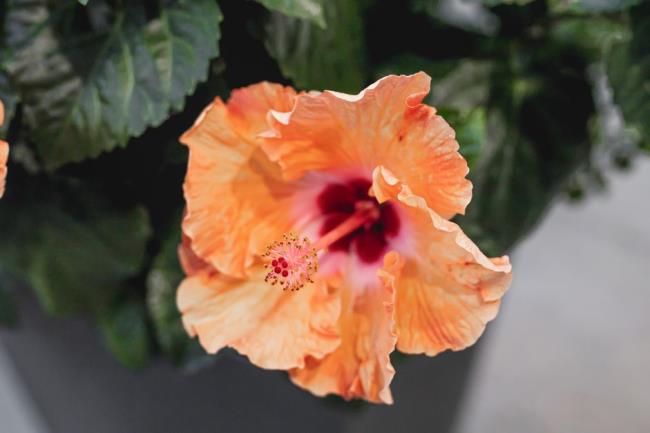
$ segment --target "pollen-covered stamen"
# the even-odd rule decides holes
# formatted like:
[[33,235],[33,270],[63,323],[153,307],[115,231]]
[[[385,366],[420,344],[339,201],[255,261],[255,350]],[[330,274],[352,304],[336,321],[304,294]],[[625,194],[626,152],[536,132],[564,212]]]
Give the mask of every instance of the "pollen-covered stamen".
[[339,225],[323,236],[313,246],[307,237],[300,238],[293,232],[283,235],[282,240],[273,242],[262,256],[265,262],[265,268],[269,270],[264,280],[272,285],[279,285],[284,290],[296,291],[302,288],[306,283],[314,283],[312,278],[318,269],[318,252],[326,249],[335,242],[362,226],[377,219],[379,214],[375,206],[367,204],[357,205],[357,211]]
[[305,237],[301,239],[294,232],[283,235],[282,240],[273,242],[262,256],[265,261],[265,266],[269,271],[264,280],[272,285],[278,285],[284,290],[295,291],[301,289],[306,283],[313,282],[312,278],[318,267],[318,260],[316,254],[316,250],[312,248],[309,239]]

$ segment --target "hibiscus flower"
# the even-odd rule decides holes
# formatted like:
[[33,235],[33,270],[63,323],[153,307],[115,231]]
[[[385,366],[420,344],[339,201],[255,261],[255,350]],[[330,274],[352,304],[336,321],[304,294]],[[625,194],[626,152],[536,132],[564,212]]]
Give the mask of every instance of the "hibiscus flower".
[[[9,147],[7,142],[0,140],[0,198],[4,195],[6,178],[7,174],[7,164],[9,152]],[[2,126],[4,122],[4,105],[0,100],[0,126]]]
[[430,77],[421,72],[410,76],[387,76],[355,96],[331,91],[299,93],[290,88],[264,82],[234,91],[226,104],[218,97],[180,139],[190,150],[184,189],[186,204],[180,257],[187,276],[179,288],[177,300],[185,328],[210,354],[230,346],[261,368],[289,370],[291,381],[319,396],[335,393],[346,399],[358,398],[380,403],[393,403],[389,385],[395,373],[389,358],[392,351],[433,356],[445,350],[462,350],[476,341],[495,314],[512,278],[508,257],[488,259],[450,218],[464,211],[471,198],[471,183],[465,179],[468,170],[451,127],[430,107],[421,102],[429,91]]

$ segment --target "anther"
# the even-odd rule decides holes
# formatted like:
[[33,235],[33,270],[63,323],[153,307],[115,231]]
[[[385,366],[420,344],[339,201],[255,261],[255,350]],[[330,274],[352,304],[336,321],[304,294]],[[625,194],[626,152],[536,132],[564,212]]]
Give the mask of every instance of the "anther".
[[266,251],[262,256],[267,262],[265,266],[270,270],[264,280],[272,285],[280,285],[283,290],[296,291],[304,287],[305,283],[312,281],[312,277],[317,269],[317,258],[315,250],[311,246],[311,244],[307,238],[299,239],[294,232],[283,235],[282,241],[277,241],[268,246]]
[[314,283],[313,276],[318,270],[318,261],[317,252],[326,249],[333,243],[367,223],[374,221],[379,217],[378,209],[370,203],[358,206],[355,213],[339,225],[322,237],[313,246],[307,237],[299,238],[295,233],[291,232],[283,235],[281,241],[276,241],[270,244],[262,255],[265,262],[265,268],[269,270],[264,280],[272,285],[280,285],[283,290],[296,291],[301,289],[308,283]]

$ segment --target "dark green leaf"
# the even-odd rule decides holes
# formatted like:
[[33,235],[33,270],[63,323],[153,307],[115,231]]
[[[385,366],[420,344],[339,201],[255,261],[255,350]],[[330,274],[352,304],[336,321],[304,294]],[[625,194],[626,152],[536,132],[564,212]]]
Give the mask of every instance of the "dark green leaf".
[[439,114],[453,127],[456,132],[456,139],[460,145],[460,152],[467,161],[471,170],[480,156],[486,139],[487,130],[485,109],[479,107],[469,111],[463,111],[451,108],[447,109],[443,108],[439,110]]
[[503,254],[526,231],[533,226],[545,208],[552,195],[552,191],[546,189],[542,179],[542,162],[536,153],[533,144],[518,132],[515,126],[511,125],[501,113],[495,111],[491,113],[488,123],[488,140],[486,152],[470,174],[474,185],[473,199],[467,211],[467,215],[459,218],[459,222],[471,238],[476,241],[484,252],[492,256]]
[[454,108],[465,112],[470,111],[486,103],[490,87],[490,80],[493,68],[492,62],[469,60],[461,60],[456,62],[456,66],[443,77],[432,82],[431,95],[431,103],[437,107],[445,107]]
[[359,2],[352,0],[330,0],[324,4],[326,20],[329,26],[325,29],[319,28],[309,21],[288,17],[278,13],[273,13],[267,27],[267,37],[266,44],[269,51],[276,59],[284,75],[292,79],[299,88],[314,90],[330,89],[357,93],[366,82],[366,68],[362,12]]
[[626,124],[636,130],[641,148],[648,148],[650,141],[650,4],[647,3],[631,10],[631,34],[612,44],[607,51],[606,62],[607,72],[615,101],[620,107]]
[[379,68],[375,74],[375,78],[378,79],[390,74],[403,75],[409,75],[421,71],[426,72],[432,79],[432,85],[435,86],[440,81],[449,76],[452,71],[459,66],[459,60],[431,60],[411,53],[407,53],[395,57],[391,59]]
[[147,306],[149,314],[152,320],[158,343],[162,351],[175,363],[183,362],[191,342],[182,325],[179,311],[176,306],[176,291],[184,276],[178,261],[177,248],[181,241],[180,232],[180,218],[178,224],[174,225],[171,236],[166,239],[159,254],[156,258],[147,279]]
[[535,0],[477,0],[480,2],[486,5],[487,6],[508,5],[525,5],[534,1]]
[[146,322],[145,311],[141,303],[131,302],[126,302],[111,310],[106,312],[100,319],[98,323],[107,345],[109,349],[120,362],[131,369],[142,369],[147,363],[150,356],[150,348],[149,337]]
[[165,97],[174,109],[178,110],[182,109],[185,97],[193,92],[198,82],[206,80],[209,70],[210,59],[218,57],[218,42],[220,38],[220,31],[219,24],[223,18],[216,2],[212,0],[187,0],[174,3],[162,9],[160,18],[156,19],[149,23],[145,31],[145,37],[148,48],[155,60]]
[[474,184],[474,196],[465,217],[460,217],[459,222],[484,250],[493,255],[503,254],[535,226],[557,193],[563,189],[569,177],[587,160],[590,150],[588,123],[595,111],[590,87],[583,64],[572,65],[563,61],[564,68],[558,68],[548,56],[540,51],[522,71],[513,73],[501,69],[496,73],[488,104],[487,135],[485,146],[470,176]]
[[283,13],[285,15],[292,17],[310,20],[317,24],[322,28],[325,28],[326,26],[323,10],[322,0],[256,0],[269,9]]
[[125,282],[139,273],[150,232],[147,214],[139,208],[122,211],[110,207],[87,193],[75,189],[76,197],[59,200],[49,194],[42,196],[28,192],[27,201],[6,199],[0,202],[0,230],[3,234],[3,240],[0,244],[0,264],[9,271],[23,278],[35,291],[43,307],[50,313],[60,315],[89,311],[96,313],[102,311],[122,291]]
[[0,100],[4,106],[5,114],[4,123],[0,125],[0,138],[5,138],[12,118],[14,114],[17,101],[16,95],[8,81],[6,74],[0,70]]
[[24,105],[25,119],[41,157],[48,168],[55,168],[66,163],[79,161],[125,145],[130,137],[140,135],[147,127],[160,124],[166,117],[171,107],[180,108],[185,95],[193,90],[197,82],[207,76],[209,60],[218,54],[220,10],[212,0],[179,1],[162,8],[160,18],[146,24],[143,5],[136,1],[117,11],[115,20],[108,32],[82,35],[61,28],[69,11],[64,3],[51,11],[46,0],[35,1],[17,0],[11,4],[8,13],[10,47],[15,49],[15,56],[8,65],[11,79],[16,84]]
[[524,4],[533,0],[478,0],[467,2],[457,2],[454,0],[411,0],[410,4],[413,11],[417,13],[423,13],[437,21],[472,32],[488,35],[494,35],[499,27],[499,20],[497,16],[489,10],[486,6],[492,6],[504,3],[511,3]]
[[556,20],[550,28],[550,43],[574,44],[579,47],[595,62],[601,61],[603,54],[603,48],[609,46],[614,39],[625,37],[628,32],[627,26],[620,22],[607,18],[595,16],[580,16],[560,20]]
[[602,12],[608,12],[622,10],[629,8],[640,3],[644,0],[568,0],[552,0],[550,3],[551,10],[555,12],[562,11],[566,11],[589,12],[593,13]]

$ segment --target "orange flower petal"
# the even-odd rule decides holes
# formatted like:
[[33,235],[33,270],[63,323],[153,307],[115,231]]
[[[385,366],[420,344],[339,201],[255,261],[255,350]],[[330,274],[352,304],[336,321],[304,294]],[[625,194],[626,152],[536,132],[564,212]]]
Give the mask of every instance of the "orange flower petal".
[[6,181],[7,171],[7,164],[9,152],[9,147],[7,142],[0,140],[0,199],[4,194]]
[[442,218],[427,206],[426,201],[414,193],[385,168],[377,167],[373,174],[373,192],[379,201],[396,200],[402,204],[412,227],[417,255],[405,258],[405,263],[396,283],[397,289],[395,314],[398,350],[408,353],[423,353],[432,356],[448,349],[461,350],[475,343],[484,330],[486,323],[495,317],[499,308],[501,298],[511,283],[511,266],[507,257],[488,259],[457,225]]
[[210,353],[215,353],[222,348],[228,346],[249,357],[251,362],[263,368],[274,369],[287,369],[305,366],[305,357],[321,358],[339,346],[337,323],[340,312],[340,302],[336,294],[331,294],[323,283],[311,284],[296,292],[285,292],[264,282],[265,269],[258,264],[252,270],[250,278],[243,280],[231,278],[223,275],[201,273],[187,278],[182,282],[177,295],[177,302],[186,330],[193,336],[198,335],[200,343]]
[[210,270],[214,271],[209,264],[196,255],[192,249],[191,244],[191,239],[183,233],[182,236],[182,242],[178,247],[178,256],[181,267],[187,276],[190,276],[205,271],[209,272]]
[[[7,172],[7,164],[9,152],[9,146],[7,142],[0,140],[0,198],[4,195],[5,187]],[[0,127],[4,122],[4,105],[0,100]]]
[[395,293],[394,278],[402,264],[397,256],[390,254],[386,256],[384,268],[378,272],[383,284],[357,291],[348,284],[341,288],[342,302],[342,312],[340,320],[341,334],[341,346],[321,360],[309,357],[305,367],[291,370],[290,375],[293,382],[316,395],[338,394],[345,399],[360,398],[373,402],[391,404],[393,401],[389,386],[395,373],[390,361],[390,353],[395,349],[395,339],[393,314]]
[[274,130],[265,134],[264,149],[272,160],[279,162],[287,179],[298,179],[308,170],[337,170],[344,167],[369,171],[379,165],[384,165],[409,184],[413,191],[425,198],[429,206],[446,219],[464,211],[471,198],[471,184],[465,177],[468,171],[467,163],[458,152],[459,146],[455,139],[455,131],[430,107],[420,103],[430,89],[430,77],[422,72],[409,76],[387,76],[355,96],[328,91],[318,94],[301,95],[291,112],[270,112]]
[[193,127],[181,137],[181,141],[189,147],[190,153],[184,189],[187,206],[183,226],[184,233],[190,238],[194,253],[219,271],[233,276],[242,277],[246,275],[246,268],[252,264],[254,255],[260,253],[266,245],[287,230],[291,222],[287,217],[284,202],[293,192],[282,179],[279,167],[270,161],[260,149],[257,134],[265,128],[265,118],[269,109],[290,109],[296,94],[292,89],[266,83],[262,83],[235,91],[227,105],[218,98],[203,112]]

